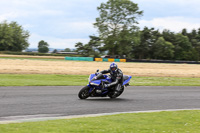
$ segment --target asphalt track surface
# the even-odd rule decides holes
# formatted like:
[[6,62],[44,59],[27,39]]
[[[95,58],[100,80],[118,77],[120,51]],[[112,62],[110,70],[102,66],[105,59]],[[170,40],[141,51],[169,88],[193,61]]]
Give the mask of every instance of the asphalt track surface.
[[191,109],[200,108],[200,87],[168,87],[142,86],[138,87],[132,86],[127,87],[124,92],[120,97],[116,99],[102,98],[89,98],[86,100],[80,100],[78,97],[78,92],[83,87],[79,86],[38,86],[34,87],[30,86],[28,87],[0,87],[0,121],[2,121],[9,118],[13,118],[17,116],[35,116],[39,115],[60,116],[68,116],[75,115],[94,114],[105,113],[120,112],[139,111],[156,110],[179,109]]

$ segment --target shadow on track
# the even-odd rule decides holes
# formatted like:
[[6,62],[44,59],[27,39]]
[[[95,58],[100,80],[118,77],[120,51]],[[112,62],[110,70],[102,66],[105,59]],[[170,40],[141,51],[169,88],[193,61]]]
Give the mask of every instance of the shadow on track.
[[132,99],[118,98],[114,99],[106,98],[89,98],[91,99],[86,99],[82,101],[89,101],[102,102],[106,102],[104,101],[109,102],[123,102],[132,101]]

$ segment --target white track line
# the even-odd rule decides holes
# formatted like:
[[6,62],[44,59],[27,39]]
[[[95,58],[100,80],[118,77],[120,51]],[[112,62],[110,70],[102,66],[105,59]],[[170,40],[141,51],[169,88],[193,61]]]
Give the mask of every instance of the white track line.
[[4,124],[17,123],[28,122],[43,121],[50,120],[67,119],[79,118],[90,117],[94,117],[110,115],[122,114],[131,113],[151,113],[155,112],[170,111],[175,111],[192,110],[200,110],[200,108],[196,108],[192,109],[175,109],[159,110],[153,110],[141,111],[137,111],[121,112],[106,113],[94,114],[78,115],[66,116],[62,116],[59,114],[44,114],[34,115],[18,116],[1,117],[0,118],[0,119],[4,119],[5,120],[0,120],[0,124]]

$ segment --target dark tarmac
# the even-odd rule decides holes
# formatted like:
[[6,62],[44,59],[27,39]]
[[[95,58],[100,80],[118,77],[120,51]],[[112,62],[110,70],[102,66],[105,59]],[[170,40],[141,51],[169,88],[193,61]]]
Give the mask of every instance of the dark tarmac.
[[89,98],[85,100],[80,100],[78,97],[78,92],[83,87],[79,86],[29,86],[27,87],[0,87],[0,121],[5,119],[5,117],[23,116],[30,115],[41,115],[64,116],[92,114],[107,113],[118,112],[141,111],[156,110],[179,109],[191,109],[200,108],[200,87],[187,87],[179,86],[173,87],[145,86],[130,86],[126,88],[124,92],[120,97],[116,99],[104,98]]

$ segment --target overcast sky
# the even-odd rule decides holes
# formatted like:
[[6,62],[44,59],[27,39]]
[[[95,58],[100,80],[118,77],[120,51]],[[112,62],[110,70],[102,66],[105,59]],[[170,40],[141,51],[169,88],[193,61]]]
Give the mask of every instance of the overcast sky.
[[[95,19],[99,16],[97,8],[102,2],[107,2],[107,0],[0,0],[0,22],[6,20],[9,22],[13,21],[17,21],[19,25],[23,25],[24,29],[29,31],[31,36],[30,35],[29,41],[30,45],[29,48],[37,48],[39,40],[47,41],[51,48],[74,48],[75,43],[79,42],[87,43],[89,40],[89,35],[97,35],[97,30],[93,26]],[[143,16],[139,20],[139,26],[142,30],[144,26],[150,27],[149,28],[153,27],[161,31],[164,29],[168,29],[175,32],[180,32],[184,27],[189,31],[193,29],[197,29],[200,28],[200,0],[137,0],[132,0],[133,2],[138,4],[140,9],[144,11]]]

